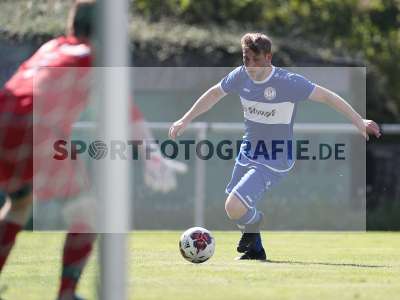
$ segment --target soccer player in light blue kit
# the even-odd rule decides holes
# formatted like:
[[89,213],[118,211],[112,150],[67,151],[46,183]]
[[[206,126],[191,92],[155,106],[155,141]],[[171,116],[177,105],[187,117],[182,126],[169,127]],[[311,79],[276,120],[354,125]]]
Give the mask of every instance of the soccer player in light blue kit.
[[367,140],[369,134],[380,136],[379,126],[373,121],[364,119],[343,99],[333,92],[312,82],[300,75],[272,65],[271,41],[266,35],[259,33],[246,33],[241,40],[244,65],[235,69],[219,82],[202,95],[185,115],[171,126],[169,136],[174,139],[181,134],[192,120],[208,110],[227,94],[235,94],[240,96],[244,114],[245,133],[239,154],[234,167],[231,180],[226,188],[227,198],[225,204],[225,209],[229,218],[235,221],[242,232],[242,236],[237,247],[237,251],[242,254],[238,259],[266,260],[266,255],[261,241],[260,228],[263,217],[263,213],[257,209],[257,202],[264,197],[266,191],[281,180],[292,169],[294,162],[291,151],[293,134],[293,128],[297,107],[299,103],[308,99],[327,104],[348,118],[359,130]]

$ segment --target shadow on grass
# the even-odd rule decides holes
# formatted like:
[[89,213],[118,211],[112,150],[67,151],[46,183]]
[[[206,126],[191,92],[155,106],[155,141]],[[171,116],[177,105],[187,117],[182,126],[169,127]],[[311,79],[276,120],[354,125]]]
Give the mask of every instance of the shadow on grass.
[[366,264],[346,263],[339,263],[319,262],[305,262],[301,261],[281,260],[265,260],[264,263],[284,264],[303,265],[314,265],[333,266],[346,267],[367,268],[391,268],[391,266],[383,265],[370,265]]

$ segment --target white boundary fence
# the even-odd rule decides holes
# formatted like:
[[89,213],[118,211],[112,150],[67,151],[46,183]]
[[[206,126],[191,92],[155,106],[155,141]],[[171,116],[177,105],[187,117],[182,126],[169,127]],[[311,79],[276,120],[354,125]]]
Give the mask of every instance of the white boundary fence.
[[[204,226],[205,224],[204,208],[206,185],[206,166],[207,162],[196,156],[195,167],[195,180],[194,201],[194,226]],[[201,122],[196,122],[189,125],[189,127],[185,130],[194,132],[196,140],[202,140],[206,139],[209,132],[225,133],[230,132],[243,132],[243,123],[235,122],[236,123],[217,122],[213,123]],[[296,123],[293,130],[298,133],[336,133],[357,134],[358,130],[353,125],[349,124],[325,123]],[[400,124],[381,124],[381,130],[384,135],[400,135]],[[163,130],[167,131],[171,125],[171,123],[165,122],[153,122],[148,124],[149,128],[153,130]],[[94,129],[96,125],[92,122],[79,122],[75,124],[75,129],[84,130],[89,130]]]

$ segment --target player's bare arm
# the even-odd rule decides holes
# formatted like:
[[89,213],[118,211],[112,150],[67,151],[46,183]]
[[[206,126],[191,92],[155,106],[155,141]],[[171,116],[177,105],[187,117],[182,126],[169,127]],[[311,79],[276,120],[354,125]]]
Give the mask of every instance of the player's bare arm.
[[211,109],[215,104],[225,96],[225,94],[222,90],[219,84],[213,86],[202,95],[198,99],[185,115],[180,119],[173,123],[169,130],[169,137],[173,139],[182,134],[185,129],[192,120]]
[[372,120],[363,119],[344,99],[335,93],[326,88],[317,85],[313,91],[310,96],[310,99],[317,102],[324,103],[330,106],[347,117],[359,130],[364,137],[368,140],[371,134],[379,138],[381,135],[379,127],[377,123]]

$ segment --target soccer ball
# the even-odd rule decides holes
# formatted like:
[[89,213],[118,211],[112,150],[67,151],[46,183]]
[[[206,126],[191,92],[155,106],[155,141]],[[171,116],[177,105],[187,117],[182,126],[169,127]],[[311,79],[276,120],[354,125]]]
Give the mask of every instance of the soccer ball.
[[214,254],[215,246],[215,240],[211,234],[208,230],[201,227],[192,227],[185,231],[181,236],[179,244],[179,248],[182,255],[185,259],[193,263],[201,263],[206,261]]

